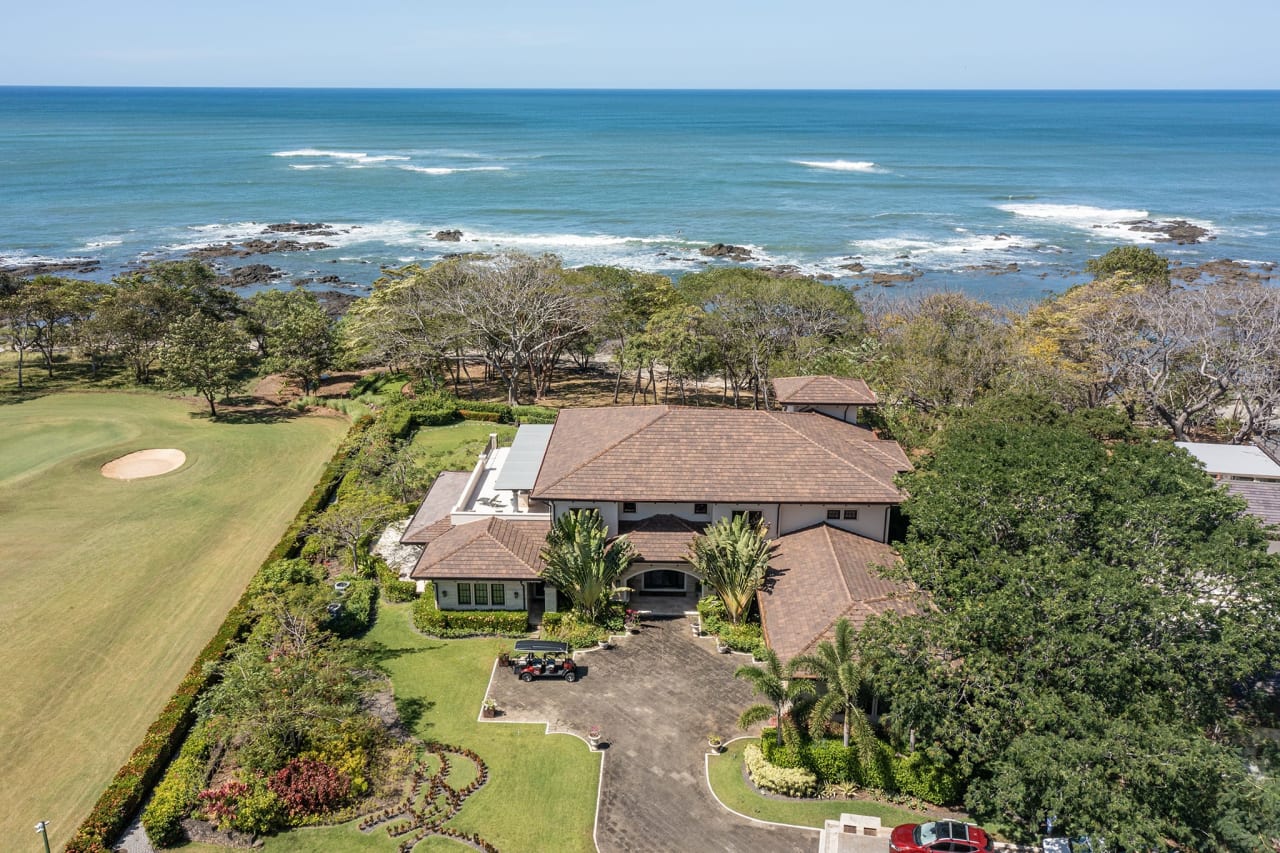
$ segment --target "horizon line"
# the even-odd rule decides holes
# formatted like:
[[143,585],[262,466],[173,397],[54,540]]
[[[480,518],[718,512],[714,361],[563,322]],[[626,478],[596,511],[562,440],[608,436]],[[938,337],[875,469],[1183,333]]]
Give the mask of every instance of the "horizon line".
[[1007,87],[877,87],[855,88],[831,87],[661,87],[627,86],[622,87],[556,86],[417,86],[316,84],[147,84],[0,83],[0,89],[159,90],[189,91],[194,90],[224,91],[231,90],[260,91],[356,91],[550,93],[637,93],[761,93],[765,92],[790,93],[1280,93],[1280,87]]

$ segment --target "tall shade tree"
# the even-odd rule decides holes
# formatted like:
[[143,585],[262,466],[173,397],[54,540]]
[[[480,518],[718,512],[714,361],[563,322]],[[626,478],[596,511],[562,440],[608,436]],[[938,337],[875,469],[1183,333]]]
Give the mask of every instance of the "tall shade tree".
[[789,706],[798,700],[812,695],[816,691],[810,680],[793,678],[790,670],[784,668],[773,649],[765,649],[763,665],[741,665],[735,671],[734,676],[749,682],[757,695],[766,702],[754,705],[741,712],[738,722],[739,727],[744,730],[757,723],[765,722],[771,717],[776,717],[778,725],[774,734],[779,746],[783,744],[784,715]]
[[247,324],[256,338],[265,369],[273,373],[281,373],[296,381],[305,396],[318,388],[321,375],[333,364],[336,340],[333,324],[313,293],[303,290],[287,291],[265,291],[250,298],[248,305]]
[[545,564],[540,576],[570,597],[574,610],[593,622],[619,587],[619,583],[635,556],[634,546],[623,536],[609,543],[607,527],[596,509],[570,511],[558,517],[553,525],[541,554]]
[[198,313],[177,320],[169,326],[160,348],[159,359],[165,374],[165,386],[177,389],[192,388],[208,402],[211,417],[217,418],[216,400],[239,388],[241,372],[248,358],[247,339],[233,322],[220,320]]
[[871,757],[874,737],[868,720],[857,701],[865,683],[862,667],[856,656],[853,627],[846,617],[836,621],[834,642],[822,640],[814,653],[795,657],[790,662],[791,670],[816,676],[823,681],[826,691],[817,699],[810,713],[809,724],[811,731],[821,729],[839,714],[843,715],[842,733],[844,747],[850,746],[851,733],[855,736],[861,748],[864,762]]
[[366,562],[362,558],[364,547],[375,530],[390,520],[396,512],[396,503],[389,497],[358,490],[341,498],[316,517],[312,524],[312,538],[323,551],[331,553],[335,550],[343,550],[349,556],[353,570],[357,575],[361,574]]
[[749,611],[754,598],[764,581],[772,552],[763,521],[751,522],[745,513],[729,518],[723,518],[706,529],[705,533],[694,540],[686,558],[702,582],[712,588],[724,604],[726,615],[732,624],[739,624]]

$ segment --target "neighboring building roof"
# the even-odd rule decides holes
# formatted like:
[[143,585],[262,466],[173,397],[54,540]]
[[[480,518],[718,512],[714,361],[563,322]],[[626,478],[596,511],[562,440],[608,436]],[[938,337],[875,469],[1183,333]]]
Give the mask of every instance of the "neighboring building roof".
[[532,489],[553,431],[553,424],[529,424],[520,426],[494,484],[494,488],[501,491],[512,490],[527,491]]
[[914,612],[910,588],[879,576],[872,566],[893,564],[898,557],[888,545],[824,524],[820,524],[778,538],[764,588],[757,594],[766,642],[784,660],[809,652],[823,639],[832,639],[834,622],[844,616],[858,628],[871,616],[891,611]]
[[497,517],[454,526],[428,544],[409,576],[414,579],[465,578],[536,580],[543,565],[540,553],[550,526],[549,521],[513,521]]
[[450,514],[463,493],[470,474],[466,472],[445,471],[439,474],[431,486],[424,500],[410,521],[399,541],[403,544],[425,544],[445,531],[450,525]]
[[1259,518],[1265,523],[1271,525],[1280,525],[1280,482],[1252,482],[1228,481],[1224,484],[1230,492],[1245,499],[1249,505],[1249,512]]
[[1228,445],[1205,443],[1176,442],[1176,446],[1186,450],[1203,464],[1208,473],[1217,475],[1266,478],[1280,480],[1280,466],[1260,448],[1250,445]]
[[774,378],[773,383],[776,402],[785,405],[875,405],[879,400],[866,383],[860,379],[824,375],[820,376],[802,376]]
[[898,503],[901,497],[893,482],[895,474],[912,468],[897,442],[879,440],[868,430],[817,414],[663,406],[564,409],[559,415],[531,496],[540,500],[711,501],[753,503]]
[[635,522],[620,522],[619,535],[625,535],[635,548],[641,562],[684,562],[691,543],[702,531],[699,526],[670,514],[660,514]]

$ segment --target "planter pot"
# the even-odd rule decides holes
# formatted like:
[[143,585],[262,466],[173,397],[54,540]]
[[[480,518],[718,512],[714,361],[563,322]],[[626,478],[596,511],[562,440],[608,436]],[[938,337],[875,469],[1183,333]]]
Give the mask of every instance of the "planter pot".
[[510,665],[510,659],[507,654],[503,654],[498,656],[498,665],[502,667],[506,667]]
[[722,750],[723,746],[721,742],[708,739],[708,745],[712,752],[719,754]]
[[612,647],[612,643],[607,640],[600,640],[599,643],[599,648],[604,649],[608,649]]
[[692,627],[692,632],[695,637],[698,637],[702,635],[702,631],[700,625],[694,624]]
[[723,643],[717,643],[717,651],[722,654],[729,653],[730,649],[728,645]]
[[599,736],[593,737],[589,735],[587,739],[592,750],[597,750],[599,746],[600,740]]
[[494,718],[497,712],[496,708],[482,708],[482,718]]

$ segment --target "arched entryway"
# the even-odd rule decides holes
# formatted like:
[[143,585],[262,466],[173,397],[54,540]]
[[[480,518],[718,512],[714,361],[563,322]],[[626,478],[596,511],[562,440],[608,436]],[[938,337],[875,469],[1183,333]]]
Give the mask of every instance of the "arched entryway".
[[638,562],[631,566],[631,573],[624,579],[624,584],[629,590],[627,596],[629,609],[646,610],[656,613],[681,613],[695,610],[701,587],[699,579],[688,570],[687,564]]

